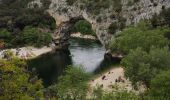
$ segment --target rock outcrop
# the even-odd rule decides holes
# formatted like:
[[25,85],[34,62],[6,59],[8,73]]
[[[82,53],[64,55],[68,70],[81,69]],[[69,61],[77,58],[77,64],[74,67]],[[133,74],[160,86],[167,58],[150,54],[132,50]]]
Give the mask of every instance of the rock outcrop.
[[[106,9],[102,9],[101,13],[98,15],[94,15],[88,12],[87,9],[88,8],[83,8],[80,6],[82,5],[77,2],[72,5],[71,6],[67,4],[66,0],[51,0],[51,4],[48,10],[49,13],[55,18],[56,22],[56,23],[59,27],[63,22],[67,22],[71,20],[69,19],[80,17],[82,17],[91,23],[92,25],[93,30],[96,32],[98,38],[102,43],[102,44],[106,46],[110,41],[113,36],[114,39],[114,35],[108,33],[108,28],[112,23],[117,21],[118,19],[114,17],[110,17],[113,16],[114,11],[110,8],[114,8],[112,6]],[[158,14],[163,9],[170,7],[170,0],[140,0],[132,5],[129,5],[129,4],[128,0],[121,0],[122,8],[119,16],[120,16],[126,19],[126,25],[134,24],[139,22],[142,19],[150,19],[156,13]],[[100,16],[100,21],[98,21],[98,20]]]

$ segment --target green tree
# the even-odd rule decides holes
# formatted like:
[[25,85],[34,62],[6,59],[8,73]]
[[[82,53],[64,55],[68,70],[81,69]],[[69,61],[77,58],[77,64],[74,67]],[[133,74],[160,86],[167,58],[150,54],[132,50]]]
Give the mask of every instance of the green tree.
[[88,89],[88,85],[87,83],[89,79],[89,74],[85,73],[82,69],[83,68],[79,68],[76,66],[70,66],[68,67],[70,68],[66,69],[65,74],[58,79],[59,82],[58,83],[56,86],[57,93],[58,97],[59,100],[86,100],[85,97],[86,99]]
[[81,21],[76,22],[74,26],[76,32],[79,32],[85,35],[88,34],[95,35],[94,30],[93,32],[91,24],[87,21],[83,20],[79,20]]
[[[6,35],[5,38],[4,38],[6,43],[5,46],[6,47],[20,46],[24,44],[23,43],[20,35],[25,27],[26,26],[39,27],[43,29],[49,30],[53,30],[56,28],[56,24],[55,19],[51,16],[50,15],[46,10],[49,6],[50,4],[50,0],[41,0],[41,1],[43,5],[42,7],[29,8],[28,5],[32,0],[1,0],[0,7],[0,28],[3,28],[2,30],[0,29],[0,38],[4,37],[5,34]],[[10,37],[6,37],[7,35],[5,31],[4,33],[4,29],[7,29],[12,36]],[[3,35],[2,33],[3,30]]]
[[7,39],[9,39],[11,37],[11,33],[6,29],[0,29],[0,38]]
[[11,42],[12,35],[7,29],[3,28],[1,29],[0,30],[0,39],[2,39],[4,43],[4,45],[7,45],[5,46],[9,45],[10,40]]
[[151,79],[155,77],[160,71],[169,69],[170,61],[170,53],[168,48],[164,48],[160,49],[156,48],[150,48],[152,49],[148,53],[144,51],[140,48],[135,49],[137,50],[132,50],[121,62],[125,69],[125,76],[129,78],[132,82],[134,86],[135,86],[137,82],[144,82],[147,87],[149,88]]
[[162,29],[156,28],[158,29],[151,29],[145,24],[141,23],[139,24],[135,27],[131,27],[124,30],[122,32],[120,36],[116,37],[116,39],[113,39],[111,43],[110,42],[110,47],[112,50],[113,51],[118,51],[126,54],[130,52],[129,51],[137,48],[140,47],[144,50],[148,52],[150,49],[150,47],[154,46],[160,48],[161,48],[168,45],[169,43],[168,39],[164,37],[164,33],[163,33]]
[[24,27],[23,33],[21,35],[21,41],[25,42],[23,43],[25,44],[32,45],[40,47],[40,46],[47,45],[51,42],[52,38],[50,33],[44,33],[37,29],[38,28],[27,27],[25,29]]
[[152,78],[151,84],[150,91],[149,89],[149,94],[150,100],[170,100],[170,70],[166,71],[164,71],[159,74],[153,79]]
[[[170,26],[170,8],[166,9],[163,9],[160,15],[161,16],[163,17],[163,21],[164,21],[163,25],[167,25]],[[161,24],[162,24],[162,23],[161,22]]]
[[[6,57],[9,59],[5,60],[2,60],[1,58],[0,63],[0,98],[2,100],[29,100],[42,99],[43,95],[43,93],[41,89],[43,88],[42,83],[42,82],[35,77],[31,76],[27,70],[26,67],[26,63],[23,61],[15,57],[11,56],[11,53],[9,51],[7,55],[11,57]],[[9,53],[10,55],[8,55]]]

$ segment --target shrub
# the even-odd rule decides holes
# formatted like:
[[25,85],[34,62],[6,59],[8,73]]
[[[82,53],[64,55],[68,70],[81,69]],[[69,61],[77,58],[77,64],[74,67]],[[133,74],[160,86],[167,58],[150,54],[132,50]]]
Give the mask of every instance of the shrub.
[[[7,60],[0,60],[0,79],[0,88],[1,92],[0,97],[1,100],[29,100],[42,99],[43,95],[43,93],[41,89],[43,88],[42,83],[41,81],[36,78],[35,77],[34,75],[30,75],[26,68],[26,63],[23,61],[17,58],[13,57],[9,51],[7,51],[7,58],[11,58]],[[33,77],[34,79],[34,81],[30,81],[32,80]]]
[[116,21],[115,23],[112,23],[109,27],[108,32],[111,34],[115,34],[118,29],[118,25]]
[[0,29],[0,38],[7,39],[9,39],[11,37],[11,33],[6,29]]
[[95,35],[94,30],[93,32],[91,24],[87,21],[83,20],[79,20],[81,21],[76,22],[74,26],[75,31],[78,32],[79,32],[85,35],[88,34]]
[[123,59],[121,63],[125,66],[125,73],[126,77],[128,77],[132,82],[135,87],[136,85],[136,83],[139,82],[144,82],[147,87],[150,87],[150,83],[151,81],[160,71],[169,69],[170,61],[170,55],[169,48],[164,48],[160,49],[156,48],[151,48],[149,52],[148,53],[144,51],[140,48],[136,48],[138,49],[133,50]]
[[24,27],[23,33],[21,35],[21,40],[25,43],[23,44],[38,46],[39,47],[45,45],[47,45],[51,42],[52,38],[50,34],[51,33],[46,33],[40,32],[37,28],[27,27],[25,29]]
[[145,24],[140,24],[135,27],[132,27],[125,29],[121,32],[121,35],[111,41],[110,48],[113,50],[111,51],[115,51],[115,50],[123,53],[126,54],[131,50],[135,49],[139,47],[140,47],[145,51],[149,51],[151,46],[160,47],[160,48],[165,46],[169,45],[169,43],[168,39],[164,37],[164,31],[163,33],[162,29],[151,29]]
[[59,81],[57,85],[56,84],[57,95],[58,93],[58,98],[61,100],[86,100],[85,97],[86,99],[88,88],[88,83],[87,83],[89,79],[89,75],[88,74],[84,72],[82,68],[79,68],[75,66],[67,66],[70,68],[66,69],[66,70],[64,75],[60,77],[58,81]]
[[170,70],[166,71],[164,71],[159,74],[153,79],[152,79],[151,83],[151,87],[149,93],[150,100],[168,100],[170,99],[169,94],[170,96]]

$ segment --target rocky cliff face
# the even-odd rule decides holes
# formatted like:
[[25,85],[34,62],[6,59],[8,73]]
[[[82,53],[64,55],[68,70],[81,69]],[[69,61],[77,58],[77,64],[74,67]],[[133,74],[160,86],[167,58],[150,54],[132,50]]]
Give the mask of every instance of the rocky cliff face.
[[[107,45],[111,39],[111,38],[115,36],[108,33],[108,27],[109,27],[111,23],[116,22],[118,19],[114,17],[110,17],[113,16],[113,12],[110,6],[108,9],[103,9],[101,13],[98,15],[94,15],[89,13],[86,8],[84,9],[82,9],[80,4],[78,3],[76,3],[70,6],[67,4],[66,0],[51,0],[51,4],[48,10],[51,15],[55,18],[57,26],[63,23],[64,22],[66,22],[73,18],[82,17],[91,23],[93,28],[97,35],[99,40],[101,41],[103,45]],[[128,0],[121,0],[122,8],[121,12],[119,14],[126,19],[126,25],[134,24],[139,22],[142,19],[150,19],[156,13],[160,13],[161,10],[170,7],[170,0],[140,0],[132,5],[130,5],[128,4]],[[101,21],[99,21],[98,22],[99,16]]]

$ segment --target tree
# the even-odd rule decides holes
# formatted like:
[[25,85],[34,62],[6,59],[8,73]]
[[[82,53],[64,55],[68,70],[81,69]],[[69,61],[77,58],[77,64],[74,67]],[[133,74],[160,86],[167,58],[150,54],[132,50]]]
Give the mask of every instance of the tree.
[[[12,35],[8,30],[3,28],[4,29],[0,29],[0,39],[3,46],[1,47],[6,47],[4,46],[8,44],[6,43],[9,43],[11,41]],[[3,42],[2,43],[2,41],[3,41]]]
[[0,29],[0,38],[7,39],[9,39],[11,37],[11,33],[6,29]]
[[66,69],[65,74],[58,79],[59,82],[58,83],[56,86],[57,93],[58,97],[59,100],[86,100],[85,97],[86,99],[88,89],[88,85],[87,81],[89,80],[89,74],[85,73],[82,69],[83,68],[79,68],[76,66],[70,66],[68,67],[70,68]]
[[136,49],[131,51],[121,62],[125,69],[125,76],[129,78],[132,82],[134,86],[139,82],[144,82],[147,87],[150,87],[150,83],[151,79],[153,79],[160,71],[169,69],[170,61],[170,53],[168,48],[161,48],[163,49],[155,48],[150,48],[152,49],[148,53],[144,51],[140,48],[138,48]]
[[29,27],[25,27],[22,34],[21,35],[21,41],[25,42],[24,43],[24,44],[33,45],[39,47],[45,45],[47,45],[51,42],[52,38],[51,34],[49,33],[44,33],[37,29],[38,28]]
[[[55,19],[51,16],[50,15],[46,10],[49,6],[50,4],[50,0],[40,0],[42,3],[43,4],[42,7],[33,8],[29,7],[28,8],[28,4],[33,0],[0,0],[1,4],[0,2],[0,28],[3,28],[3,30],[0,29],[0,31],[3,31],[4,29],[9,31],[10,35],[12,35],[12,36],[7,38],[6,36],[2,39],[5,39],[6,44],[5,47],[11,47],[16,46],[20,45],[19,46],[23,45],[23,42],[21,38],[20,33],[21,35],[23,30],[26,26],[37,27],[43,29],[49,30],[51,31],[55,29],[56,28],[56,24]],[[4,36],[1,35],[5,35],[6,34],[0,34],[0,38],[4,37]]]
[[170,70],[166,71],[164,71],[159,74],[153,79],[152,79],[151,83],[151,87],[149,93],[150,100],[169,100],[170,98]]
[[30,75],[26,68],[26,63],[23,61],[15,57],[11,56],[11,54],[9,51],[7,55],[10,54],[8,58],[10,58],[11,59],[3,60],[1,58],[0,63],[0,98],[2,100],[29,100],[42,99],[43,95],[43,93],[41,89],[43,88],[41,80],[38,80],[37,78]]
[[164,23],[162,24],[170,26],[170,8],[167,9],[163,9],[160,15],[161,17],[162,15]]
[[135,48],[141,47],[143,50],[148,52],[150,49],[150,47],[154,46],[160,48],[161,48],[168,45],[169,43],[168,39],[164,37],[164,33],[163,33],[162,29],[156,28],[158,29],[150,29],[150,27],[146,24],[140,23],[135,27],[131,27],[126,29],[122,31],[120,36],[116,37],[116,39],[113,39],[110,45],[110,47],[112,50],[113,51],[117,51],[121,52],[125,54],[128,54],[130,50],[137,49]]
[[83,20],[79,20],[81,21],[76,22],[74,26],[76,32],[79,32],[85,35],[88,34],[95,35],[94,30],[93,32],[91,24],[87,21]]

